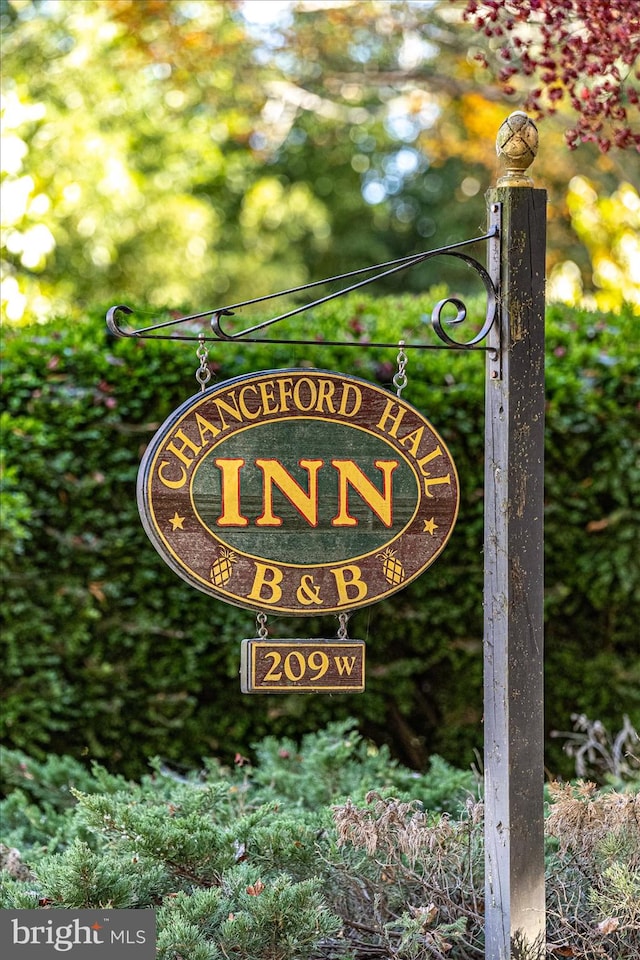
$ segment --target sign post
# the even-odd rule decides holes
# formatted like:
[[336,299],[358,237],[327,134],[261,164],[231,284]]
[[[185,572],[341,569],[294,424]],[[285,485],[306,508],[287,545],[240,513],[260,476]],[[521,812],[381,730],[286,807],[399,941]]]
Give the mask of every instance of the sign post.
[[486,391],[485,474],[485,577],[484,596],[485,890],[486,957],[490,960],[509,960],[514,956],[536,960],[545,953],[544,831],[543,793],[544,771],[543,708],[543,466],[544,444],[544,302],[546,191],[535,189],[525,172],[538,150],[536,126],[522,113],[509,116],[498,133],[498,150],[507,166],[507,173],[488,194],[489,215],[501,206],[500,262],[488,265],[501,294],[499,322],[489,335],[500,354],[497,361],[488,360]]

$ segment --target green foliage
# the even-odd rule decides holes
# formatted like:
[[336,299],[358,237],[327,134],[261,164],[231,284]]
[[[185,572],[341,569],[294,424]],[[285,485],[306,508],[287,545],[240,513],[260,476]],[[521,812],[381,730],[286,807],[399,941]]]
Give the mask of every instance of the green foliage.
[[[276,700],[241,696],[238,683],[239,640],[255,635],[251,614],[215,601],[190,588],[162,562],[145,537],[136,509],[135,480],[141,452],[161,421],[195,389],[196,355],[176,343],[114,340],[106,335],[102,312],[81,321],[33,326],[6,336],[2,372],[3,440],[11,504],[3,521],[8,530],[1,559],[4,584],[2,659],[5,699],[1,726],[6,745],[40,758],[54,751],[85,761],[95,759],[129,776],[138,776],[150,755],[189,769],[211,754],[230,759],[264,736],[296,736],[354,714],[364,734],[410,766],[423,769],[434,751],[454,763],[469,764],[482,745],[482,609],[483,369],[479,355],[411,352],[405,396],[426,414],[450,447],[461,479],[461,508],[456,528],[444,554],[423,577],[390,600],[354,614],[349,635],[368,641],[367,691],[358,698],[282,696]],[[640,365],[632,315],[600,316],[554,307],[548,317],[546,460],[546,616],[547,730],[564,729],[571,713],[592,715],[616,729],[623,711],[637,724],[640,685],[635,640],[640,613],[638,409]],[[354,294],[289,323],[293,339],[312,327],[328,340],[349,331],[356,341],[423,338],[423,318],[434,297],[371,298]],[[391,387],[396,352],[318,345],[225,345],[211,349],[210,364],[219,381],[255,369],[307,364],[346,371]],[[273,618],[268,624],[271,636],[331,636],[337,627],[326,619]],[[549,763],[553,770],[572,772],[557,743],[550,744]],[[337,790],[349,791],[348,769],[335,762]]]
[[[361,739],[352,720],[305,737],[299,745],[287,740],[256,745],[256,755],[264,759],[257,767],[241,761],[229,770],[210,759],[204,771],[181,776],[155,762],[153,773],[132,784],[96,765],[90,775],[68,758],[53,757],[42,764],[8,752],[2,760],[13,785],[26,778],[31,794],[15,785],[1,805],[7,845],[18,849],[30,872],[28,879],[3,878],[2,906],[36,906],[35,897],[57,906],[158,907],[159,956],[172,960],[188,950],[188,957],[216,957],[238,952],[256,960],[303,960],[319,942],[337,932],[341,924],[328,906],[322,883],[322,857],[335,847],[330,804],[336,784],[338,763],[349,769],[345,781],[363,798],[369,778],[381,773],[386,787],[402,790],[407,797],[434,794],[451,812],[459,808],[462,796],[476,789],[471,774],[450,769],[443,761],[429,773],[421,776],[391,762],[385,771],[386,755]],[[43,843],[44,828],[31,811],[68,810],[70,792],[78,801],[65,821],[66,837]],[[64,777],[81,780],[82,791],[69,786]],[[290,778],[290,750],[299,768]]]
[[[19,751],[12,751],[2,748],[0,755],[3,782],[4,802],[4,840],[19,849],[26,843],[44,853],[58,852],[75,836],[74,827],[77,823],[74,812],[75,802],[73,789],[85,789],[96,783],[96,777],[77,760],[68,756],[51,755],[42,761],[36,761]],[[86,832],[82,827],[77,837],[87,839]],[[11,823],[10,836],[6,831]]]
[[[384,792],[415,794],[416,782],[420,782],[422,801],[431,809],[440,810],[474,788],[471,773],[454,768],[437,755],[431,756],[427,776],[421,778],[392,759],[387,746],[376,747],[356,733],[354,720],[332,724],[320,739],[314,733],[303,736],[299,746],[291,739],[265,738],[255,746],[256,767],[251,774],[252,784],[262,787],[263,797],[285,798],[292,804],[312,810],[347,796],[359,798],[363,783],[376,782]],[[314,771],[312,778],[308,771]]]
[[[116,294],[156,306],[229,302],[342,272],[344,265],[362,266],[478,234],[484,215],[483,193],[495,176],[495,138],[501,123],[521,101],[505,96],[473,55],[496,44],[463,20],[461,3],[353,2],[331,6],[297,3],[265,28],[247,23],[245,6],[235,0],[212,2],[123,0],[2,0],[3,220],[2,253],[3,309],[11,322],[26,322],[60,313],[81,317],[87,304]],[[585,291],[592,288],[588,246],[572,228],[566,185],[586,168],[600,198],[613,194],[621,180],[637,181],[637,161],[629,150],[623,167],[584,144],[577,159],[562,144],[566,114],[546,118],[534,175],[549,188],[553,214],[549,222],[550,266],[584,275]],[[424,290],[434,277],[415,270],[397,289]],[[610,285],[595,252],[595,284]],[[623,276],[631,270],[624,251],[613,259]],[[452,286],[465,284],[465,272],[454,268]],[[521,74],[523,97],[535,81]]]
[[[255,744],[256,765],[240,760],[229,769],[211,758],[204,769],[180,775],[155,761],[151,773],[131,783],[95,765],[91,774],[77,770],[75,761],[55,756],[43,764],[8,754],[4,765],[16,777],[27,774],[32,797],[16,786],[0,806],[7,844],[0,845],[0,908],[152,908],[157,911],[159,960],[219,960],[236,955],[252,960],[392,960],[422,960],[444,956],[457,960],[477,960],[484,955],[484,812],[472,776],[440,762],[422,776],[393,763],[389,773],[349,723],[335,724],[296,743],[288,739]],[[617,793],[580,782],[550,785],[547,815],[547,942],[549,949],[569,949],[588,960],[606,955],[619,960],[636,954],[638,946],[640,793]],[[66,836],[55,820],[50,826],[59,833],[59,845],[42,843],[50,809],[67,810]],[[349,794],[336,803],[329,794],[340,785],[331,756],[348,768]],[[82,780],[83,792],[64,784],[65,775]],[[440,796],[440,811],[424,803],[429,796]],[[293,780],[287,776],[293,754],[299,767]]]
[[75,908],[113,907],[118,910],[150,905],[153,896],[162,888],[163,872],[153,865],[140,867],[131,861],[125,861],[110,849],[92,850],[89,844],[76,839],[61,853],[42,860],[38,866],[38,876],[43,888],[47,891],[47,898],[56,903]]

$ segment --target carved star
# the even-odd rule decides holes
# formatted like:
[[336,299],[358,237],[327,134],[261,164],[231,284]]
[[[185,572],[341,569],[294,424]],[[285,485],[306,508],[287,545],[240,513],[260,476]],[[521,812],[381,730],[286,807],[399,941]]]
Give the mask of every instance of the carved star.
[[184,529],[183,525],[185,518],[178,515],[177,511],[172,518],[168,521],[171,523],[173,531],[177,529]]
[[423,532],[428,532],[433,536],[435,529],[438,529],[438,525],[435,524],[433,516],[430,520],[424,520],[424,528]]

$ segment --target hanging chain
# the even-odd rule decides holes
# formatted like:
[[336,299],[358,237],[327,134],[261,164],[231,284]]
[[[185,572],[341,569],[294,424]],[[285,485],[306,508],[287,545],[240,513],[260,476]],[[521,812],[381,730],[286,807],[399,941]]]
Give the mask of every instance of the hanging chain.
[[211,378],[211,372],[208,366],[208,348],[205,342],[203,333],[199,335],[199,344],[196,353],[200,363],[195,375],[197,382],[200,384],[201,392],[204,392],[207,384]]
[[348,614],[343,612],[339,614],[338,618],[339,622],[339,628],[337,634],[338,639],[343,640],[347,640],[347,630]]
[[256,624],[257,636],[262,640],[266,640],[268,637],[268,633],[266,625],[267,619],[267,615],[263,612],[259,612],[256,617]]
[[393,384],[396,389],[397,396],[400,397],[402,392],[407,385],[408,379],[405,370],[407,364],[408,358],[404,350],[405,340],[399,340],[399,351],[397,357],[398,370],[393,379]]

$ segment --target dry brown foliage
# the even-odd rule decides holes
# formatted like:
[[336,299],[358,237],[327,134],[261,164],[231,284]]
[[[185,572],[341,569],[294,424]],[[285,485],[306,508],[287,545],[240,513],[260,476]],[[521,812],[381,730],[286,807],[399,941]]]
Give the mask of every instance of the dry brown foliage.
[[[483,805],[470,799],[460,818],[430,814],[416,801],[407,802],[370,792],[363,807],[349,801],[333,809],[339,847],[344,857],[341,868],[334,862],[337,896],[333,908],[343,917],[353,960],[367,960],[375,957],[402,960],[473,960],[484,956],[483,929],[484,900]],[[640,793],[606,792],[588,781],[569,784],[552,783],[549,787],[550,804],[546,824],[548,846],[547,893],[547,957],[579,957],[583,960],[629,960],[640,955]]]
[[550,783],[549,790],[553,803],[546,821],[547,834],[558,839],[560,852],[564,854],[578,851],[583,856],[592,856],[608,837],[620,836],[629,844],[630,852],[628,864],[631,869],[640,869],[640,793],[634,794],[599,791],[594,783],[580,781],[576,784]]

